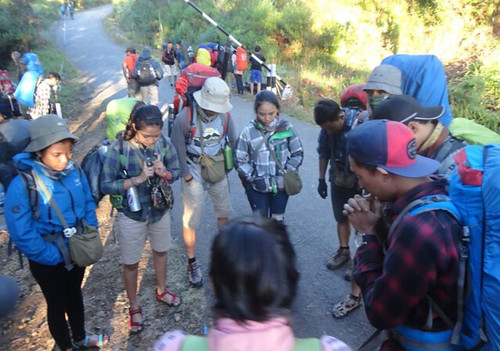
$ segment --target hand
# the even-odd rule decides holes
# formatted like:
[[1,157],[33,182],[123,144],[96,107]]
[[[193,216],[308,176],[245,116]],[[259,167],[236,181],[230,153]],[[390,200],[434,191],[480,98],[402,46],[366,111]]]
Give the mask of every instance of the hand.
[[187,174],[189,175],[184,176],[184,181],[187,183],[191,182],[193,180],[193,176],[191,174]]
[[375,227],[377,222],[382,216],[382,207],[380,202],[377,198],[370,195],[364,197],[360,195],[355,195],[354,198],[350,198],[346,204],[345,203],[343,212],[348,218],[350,222],[357,231],[369,234],[375,234]]
[[166,169],[161,159],[160,160],[161,156],[159,155],[157,155],[157,160],[156,158],[153,162],[154,173],[160,177],[161,178],[165,178],[170,179],[172,178],[172,174],[168,171]]
[[327,197],[327,185],[325,179],[318,179],[319,182],[317,190],[319,195],[324,199]]
[[153,164],[150,166],[149,167],[145,161],[143,164],[143,166],[142,171],[140,175],[136,177],[136,179],[138,183],[142,183],[146,181],[150,178],[154,176],[155,172],[154,168],[154,164]]

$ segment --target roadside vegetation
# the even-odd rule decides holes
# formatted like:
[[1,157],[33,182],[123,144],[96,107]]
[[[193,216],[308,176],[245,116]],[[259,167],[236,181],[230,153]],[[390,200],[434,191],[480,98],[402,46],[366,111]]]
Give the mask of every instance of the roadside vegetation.
[[[473,119],[499,133],[500,128],[500,2],[493,0],[340,0],[335,2],[327,0],[196,0],[194,4],[215,20],[222,27],[249,48],[260,45],[268,63],[277,63],[279,75],[294,89],[294,99],[286,107],[288,112],[301,119],[312,121],[312,106],[319,97],[338,99],[343,89],[349,85],[364,82],[372,69],[385,57],[394,53],[423,54],[430,53],[438,56],[445,66],[448,75],[450,100],[454,116]],[[210,42],[226,42],[225,36],[182,0],[112,0],[115,5],[114,13],[107,23],[108,28],[123,44],[149,45],[159,50],[166,40],[187,40],[196,48],[198,44]],[[0,0],[2,7],[0,18],[0,67],[9,67],[11,51],[32,49],[38,54],[46,71],[62,71],[64,82],[61,98],[79,96],[78,88],[70,88],[76,74],[52,46],[45,29],[59,17],[58,7],[61,0]],[[80,0],[75,2],[76,11],[89,7],[111,2],[111,0]]]

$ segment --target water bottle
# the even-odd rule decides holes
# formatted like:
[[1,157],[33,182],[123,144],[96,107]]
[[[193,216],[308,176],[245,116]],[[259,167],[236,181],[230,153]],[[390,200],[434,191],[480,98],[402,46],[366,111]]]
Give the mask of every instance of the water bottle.
[[109,141],[108,140],[104,140],[103,142],[102,140],[102,144],[99,148],[99,150],[98,150],[101,163],[104,163],[108,149],[109,145]]
[[233,151],[231,147],[227,142],[223,149],[223,153],[224,157],[225,165],[226,170],[229,171],[233,169]]
[[136,186],[131,186],[127,191],[126,196],[127,194],[127,199],[128,207],[131,212],[137,212],[141,210],[142,208],[139,198],[138,190]]

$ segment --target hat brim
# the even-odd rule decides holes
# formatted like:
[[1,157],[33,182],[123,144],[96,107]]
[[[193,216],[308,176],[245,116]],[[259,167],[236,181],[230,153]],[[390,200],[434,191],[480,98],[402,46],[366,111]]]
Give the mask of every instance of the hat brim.
[[423,121],[434,120],[439,118],[444,114],[445,110],[445,107],[443,106],[421,106],[421,107],[417,114],[412,118],[405,122],[408,122],[412,120],[425,120]]
[[441,164],[438,161],[418,155],[416,157],[415,163],[409,166],[401,167],[388,167],[384,165],[377,165],[377,166],[386,170],[391,173],[401,176],[411,178],[415,178],[424,177],[432,174],[436,172],[439,168]]
[[208,101],[203,98],[201,90],[199,90],[195,92],[194,91],[193,96],[199,106],[204,109],[209,111],[213,111],[219,113],[224,113],[228,112],[232,109],[232,105],[228,100],[226,103],[222,104],[213,103]]
[[55,143],[59,142],[63,140],[69,139],[75,142],[79,140],[79,138],[69,132],[59,132],[51,135],[47,137],[47,136],[33,140],[32,139],[23,152],[34,152],[42,150],[46,148]]
[[365,91],[368,90],[381,90],[393,95],[400,95],[403,93],[402,92],[401,88],[398,88],[394,86],[389,85],[385,83],[379,82],[367,82],[366,85],[363,90]]

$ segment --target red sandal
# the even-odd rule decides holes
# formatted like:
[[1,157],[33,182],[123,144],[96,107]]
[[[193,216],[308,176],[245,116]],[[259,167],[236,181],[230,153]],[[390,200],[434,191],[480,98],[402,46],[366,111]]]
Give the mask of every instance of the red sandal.
[[[140,333],[143,329],[143,321],[139,322],[133,321],[133,316],[137,314],[141,314],[141,321],[142,319],[142,308],[140,307],[134,310],[133,310],[129,308],[129,312],[130,320],[128,324],[130,334],[136,334]],[[131,328],[136,326],[137,330],[132,330]]]
[[[165,289],[162,294],[158,294],[156,289],[156,296],[157,300],[166,304],[167,306],[172,307],[176,307],[180,305],[181,303],[181,298],[176,294],[171,292],[165,288]],[[169,303],[164,300],[165,295],[169,295],[171,298],[171,302]],[[178,303],[175,303],[175,302],[178,298]]]

